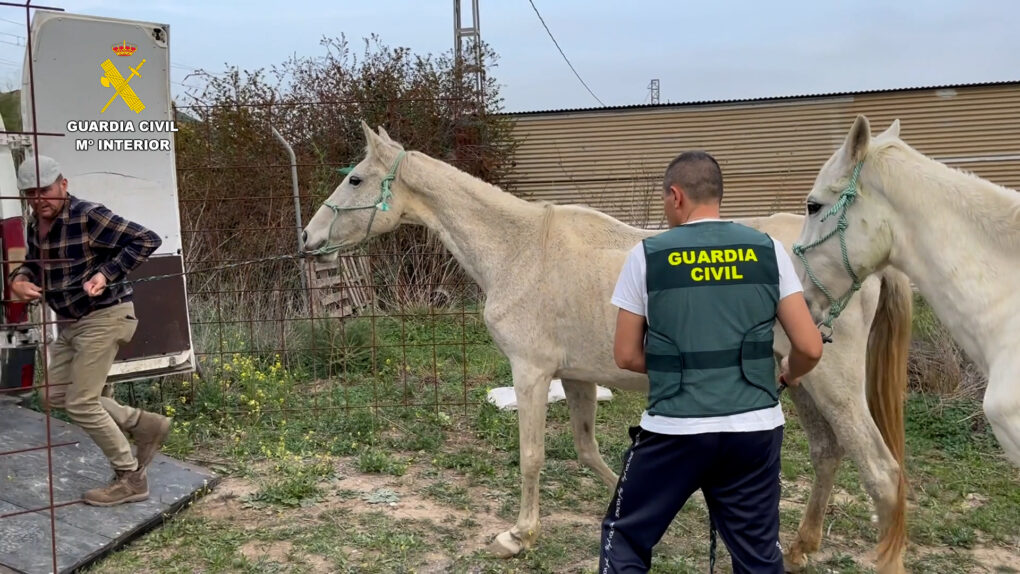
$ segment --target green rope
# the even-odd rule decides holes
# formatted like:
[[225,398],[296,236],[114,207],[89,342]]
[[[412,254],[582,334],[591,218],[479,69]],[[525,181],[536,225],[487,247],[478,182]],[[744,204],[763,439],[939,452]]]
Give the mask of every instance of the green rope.
[[716,563],[717,551],[717,529],[711,516],[709,517],[710,525],[710,538],[709,561],[709,572],[714,574],[714,568]]
[[[330,245],[330,239],[333,235],[334,227],[338,221],[340,212],[367,209],[372,209],[364,239],[368,239],[377,211],[390,211],[390,201],[393,197],[391,185],[395,179],[397,170],[406,152],[402,150],[398,155],[387,175],[383,179],[380,185],[380,194],[376,202],[371,205],[349,207],[339,206],[324,200],[323,205],[330,208],[334,215],[328,232],[326,245],[306,253],[310,255],[324,255],[339,252],[343,248],[338,245]],[[353,171],[353,166],[337,170],[346,175]]]
[[[304,254],[293,254],[277,255],[261,258],[241,261],[214,267],[157,275],[132,280],[124,279],[109,283],[105,286],[108,289],[113,287],[131,285],[170,278],[183,277],[196,274],[216,272],[255,264],[294,259],[302,259]],[[83,289],[79,286],[70,286],[66,287],[57,287],[44,289],[45,293],[57,293],[78,291]]]
[[[292,259],[301,259],[308,255],[319,255],[332,253],[341,250],[336,246],[329,246],[328,241],[326,246],[311,252],[271,256],[262,258],[232,263],[212,268],[165,274],[130,280],[125,279],[107,284],[107,288],[125,285],[129,285],[208,272],[221,271],[254,264]],[[334,218],[330,226],[330,238],[340,211],[367,209],[375,209],[379,211],[388,211],[390,207],[389,202],[392,198],[391,184],[395,179],[397,169],[405,153],[401,151],[389,172],[382,181],[380,195],[376,203],[368,206],[346,207],[335,206],[327,201],[323,203],[334,211]],[[74,291],[80,289],[79,287],[45,289],[49,293]],[[354,165],[337,169],[341,173],[348,175],[353,171]],[[370,232],[371,226],[376,212],[374,211],[370,219],[366,239]],[[31,303],[39,303],[38,299]]]
[[[838,213],[839,217],[833,230],[819,239],[807,245],[794,244],[793,251],[803,263],[806,272],[814,285],[825,294],[830,302],[830,306],[825,319],[820,323],[831,330],[833,321],[845,310],[855,292],[861,288],[861,280],[854,271],[849,258],[846,240],[846,231],[848,227],[847,211],[859,194],[859,175],[863,164],[863,160],[856,164],[846,187],[836,202],[821,219],[822,223]],[[837,298],[825,287],[812,270],[805,255],[806,251],[821,244],[838,234],[844,266],[852,281],[850,289],[841,297]]]

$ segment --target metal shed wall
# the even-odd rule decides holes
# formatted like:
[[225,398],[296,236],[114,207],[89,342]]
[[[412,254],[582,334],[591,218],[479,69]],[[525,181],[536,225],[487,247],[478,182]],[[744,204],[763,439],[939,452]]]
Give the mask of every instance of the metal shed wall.
[[819,168],[842,142],[858,112],[868,115],[874,134],[883,130],[897,117],[901,122],[901,137],[919,151],[955,167],[967,169],[1002,185],[1020,189],[1020,82],[987,85],[959,86],[762,100],[555,111],[512,114],[519,143],[515,167],[508,181],[507,190],[527,199],[588,205],[632,224],[650,227],[663,226],[660,197],[662,173],[670,160],[683,150],[702,149],[714,155],[723,167],[725,191],[723,217],[762,216],[781,211],[799,213]]

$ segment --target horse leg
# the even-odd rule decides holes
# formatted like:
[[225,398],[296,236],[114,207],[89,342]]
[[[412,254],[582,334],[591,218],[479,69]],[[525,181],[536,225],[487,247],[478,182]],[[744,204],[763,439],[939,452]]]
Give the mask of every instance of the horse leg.
[[539,475],[544,462],[544,447],[548,394],[552,373],[524,361],[511,359],[511,367],[518,407],[521,480],[521,498],[518,520],[513,528],[499,534],[489,547],[490,553],[501,558],[511,557],[531,547],[537,538],[539,529]]
[[1020,371],[1020,361],[1013,359],[1006,359],[995,364],[990,368],[988,382],[983,401],[983,409],[995,435],[1007,458],[1015,465],[1020,466],[1020,387],[1016,383],[1016,373]]
[[616,485],[618,477],[605,462],[600,453],[594,433],[594,424],[597,405],[596,395],[597,389],[596,384],[584,381],[568,380],[563,380],[563,386],[570,414],[575,448],[580,462],[588,467],[611,489]]
[[[850,380],[865,380],[862,371],[863,357],[853,357],[854,353],[847,353],[834,363],[830,362],[821,372],[813,373],[815,380],[824,382],[806,388],[814,400],[815,404],[829,422],[832,432],[848,457],[854,461],[859,471],[863,487],[872,499],[879,518],[879,528],[884,542],[891,527],[897,529],[904,511],[901,488],[901,469],[871,416],[867,404],[862,400],[865,394],[862,389],[841,383],[846,380],[845,373],[861,373]],[[895,551],[881,560],[877,572],[881,574],[903,574],[902,548],[898,541],[887,542],[894,547]],[[883,553],[880,546],[880,559]]]
[[[860,297],[862,317],[874,315],[869,328],[864,320],[857,324],[863,328],[855,334],[851,317],[857,314],[852,311],[844,316],[850,327],[825,351],[823,359],[811,374],[813,379],[824,383],[805,386],[819,411],[824,415],[839,444],[857,465],[863,487],[872,499],[879,518],[880,540],[877,549],[879,574],[900,574],[904,572],[903,555],[907,539],[906,518],[906,473],[901,463],[905,458],[903,403],[907,385],[907,357],[910,342],[912,294],[908,277],[892,268],[882,273],[877,302],[863,289]],[[864,329],[868,329],[866,345],[862,344],[864,337]]]
[[[795,540],[783,557],[787,572],[798,572],[807,564],[808,556],[820,548],[823,528],[824,516],[834,483],[835,477],[845,452],[839,444],[831,427],[818,408],[810,394],[802,387],[792,387],[789,392],[795,405],[799,421],[807,434],[811,459],[815,475],[807,506],[802,517]],[[813,375],[809,374],[803,379],[803,383],[812,384]],[[840,384],[830,381],[825,381],[820,384]]]

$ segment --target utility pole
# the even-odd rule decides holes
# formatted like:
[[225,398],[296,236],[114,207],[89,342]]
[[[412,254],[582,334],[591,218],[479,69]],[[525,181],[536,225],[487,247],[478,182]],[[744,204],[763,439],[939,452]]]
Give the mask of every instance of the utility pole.
[[[468,41],[468,48],[473,48],[473,63],[462,68],[475,76],[477,96],[481,102],[483,98],[484,72],[482,64],[482,58],[479,19],[479,0],[471,0],[471,26],[467,27],[462,25],[462,13],[461,0],[454,0],[454,27],[455,49],[455,59],[458,66],[463,62],[464,40]],[[473,47],[471,41],[473,39]]]
[[650,102],[653,106],[659,104],[660,100],[659,79],[652,79],[649,86],[650,94]]

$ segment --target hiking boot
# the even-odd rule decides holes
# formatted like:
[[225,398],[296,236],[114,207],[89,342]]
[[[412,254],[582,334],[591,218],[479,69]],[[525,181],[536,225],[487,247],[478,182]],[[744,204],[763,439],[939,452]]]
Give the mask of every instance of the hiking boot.
[[170,418],[143,410],[137,423],[130,431],[137,447],[136,457],[138,464],[138,468],[146,468],[169,434],[171,423]]
[[84,502],[94,506],[112,506],[124,503],[142,501],[149,498],[149,492],[145,467],[140,467],[134,471],[125,471],[119,470],[115,471],[116,475],[112,482],[107,486],[94,489],[87,491],[84,496]]

